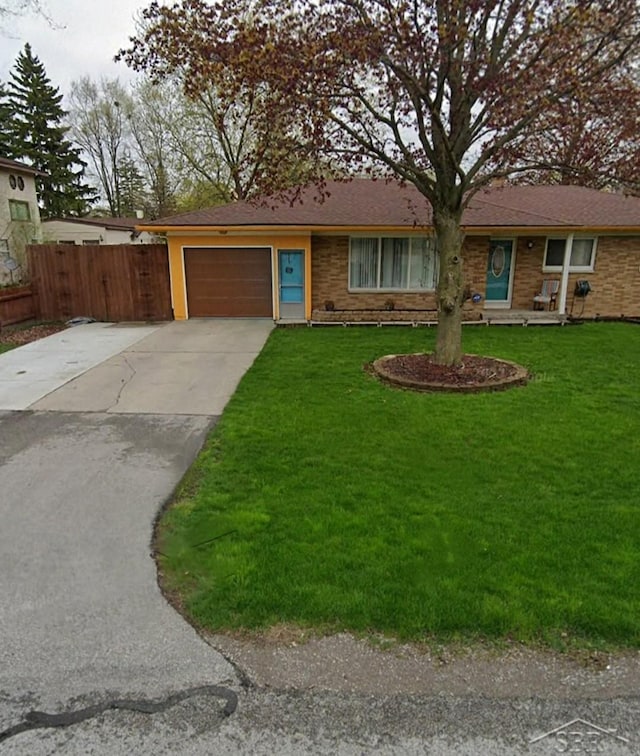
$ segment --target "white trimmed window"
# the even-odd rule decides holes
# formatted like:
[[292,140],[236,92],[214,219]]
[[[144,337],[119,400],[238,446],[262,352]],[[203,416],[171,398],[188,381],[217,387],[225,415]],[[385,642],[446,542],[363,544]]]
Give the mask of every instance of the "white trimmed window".
[[[577,272],[591,272],[594,268],[594,264],[596,248],[596,238],[582,238],[578,237],[573,239],[570,258],[569,270]],[[564,259],[566,239],[558,238],[548,238],[546,249],[543,269],[550,272],[555,271],[561,271]]]
[[349,288],[353,290],[382,290],[386,291],[409,290],[434,290],[437,282],[437,258],[433,240],[427,237],[351,237],[349,257]]

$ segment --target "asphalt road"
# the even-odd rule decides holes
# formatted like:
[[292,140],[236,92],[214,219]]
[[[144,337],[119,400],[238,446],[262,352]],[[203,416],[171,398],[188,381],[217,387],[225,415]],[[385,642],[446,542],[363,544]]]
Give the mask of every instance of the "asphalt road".
[[[374,696],[328,692],[304,693],[262,690],[251,690],[240,694],[235,712],[225,716],[222,704],[209,695],[193,695],[155,714],[130,711],[107,711],[76,725],[26,731],[0,746],[0,753],[40,756],[63,753],[78,756],[82,754],[139,754],[168,755],[255,754],[291,756],[311,754],[357,756],[369,754],[484,756],[572,753],[637,754],[638,704],[622,700],[580,706],[586,721],[576,722],[574,702],[568,701],[398,696]],[[611,722],[622,723],[632,738],[626,742],[607,730]],[[564,723],[573,723],[554,734],[553,730]]]
[[169,497],[201,445],[212,420],[208,417],[17,412],[0,416],[0,481],[2,526],[0,540],[0,733],[33,709],[56,713],[122,699],[153,699],[198,686],[235,683],[233,668],[203,642],[193,629],[166,603],[157,586],[155,564],[150,553],[151,530],[159,507]]

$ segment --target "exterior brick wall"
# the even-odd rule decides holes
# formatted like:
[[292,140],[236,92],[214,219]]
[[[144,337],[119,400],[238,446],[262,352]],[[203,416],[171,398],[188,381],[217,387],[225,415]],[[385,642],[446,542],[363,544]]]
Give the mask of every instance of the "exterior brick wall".
[[336,310],[385,310],[387,300],[394,300],[395,309],[436,310],[436,301],[435,292],[406,293],[398,292],[350,292],[348,288],[349,274],[348,267],[349,237],[312,237],[312,277],[313,285],[312,306],[313,310],[326,310],[325,302],[332,301]]
[[[349,292],[348,287],[348,263],[349,239],[345,236],[313,236],[312,241],[312,319],[320,321],[437,321],[437,305],[435,292],[410,293],[392,292]],[[613,237],[601,236],[598,240],[594,273],[570,273],[566,308],[567,314],[586,317],[640,317],[640,237]],[[515,310],[533,310],[533,295],[540,289],[543,279],[560,279],[560,273],[544,273],[543,265],[546,236],[523,236],[516,241],[515,266],[511,308]],[[471,236],[464,240],[464,277],[472,292],[480,293],[484,299],[478,304],[465,303],[463,316],[467,321],[481,318],[485,303],[487,258],[490,236]],[[592,291],[586,299],[572,299],[576,280],[585,278],[591,283]],[[388,300],[393,300],[394,311],[387,310]],[[333,303],[333,311],[327,310],[327,302]],[[528,242],[534,243],[530,250],[527,246]]]
[[470,310],[474,315],[473,319],[480,319],[484,308],[484,301],[486,286],[486,276],[487,260],[490,240],[489,236],[478,236],[474,237],[466,237],[463,246],[464,279],[472,294],[479,293],[484,298],[477,305],[470,302],[465,303],[465,309]]
[[[593,273],[570,273],[567,300],[567,312],[579,317],[593,317],[597,316],[610,317],[640,317],[640,237],[599,237]],[[572,297],[577,279],[587,279],[593,288],[585,300]]]
[[[635,317],[640,316],[640,237],[615,237],[599,236],[593,272],[570,273],[567,292],[566,313],[584,317]],[[532,309],[534,294],[539,290],[544,279],[561,279],[561,272],[543,272],[543,266],[546,237],[530,237],[535,246],[529,251],[526,247],[526,239],[521,239],[518,245],[512,302],[512,309]],[[585,300],[572,296],[578,279],[587,279],[591,285],[592,291]]]
[[[350,292],[348,288],[349,274],[348,268],[349,238],[341,236],[313,236],[312,241],[312,307],[314,320],[332,322],[348,320],[353,321],[430,321],[437,320],[437,306],[435,291],[405,293],[401,292]],[[472,307],[465,305],[465,315],[472,319],[478,319],[480,314],[475,314]],[[394,306],[392,312],[388,308],[389,300],[393,301]],[[327,310],[327,303],[332,303],[334,310]]]

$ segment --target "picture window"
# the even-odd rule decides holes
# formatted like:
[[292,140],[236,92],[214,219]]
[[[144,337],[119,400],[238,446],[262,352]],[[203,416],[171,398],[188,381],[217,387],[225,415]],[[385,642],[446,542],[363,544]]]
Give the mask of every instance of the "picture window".
[[437,282],[437,257],[433,240],[427,237],[352,237],[350,242],[349,287],[355,290],[434,290]]

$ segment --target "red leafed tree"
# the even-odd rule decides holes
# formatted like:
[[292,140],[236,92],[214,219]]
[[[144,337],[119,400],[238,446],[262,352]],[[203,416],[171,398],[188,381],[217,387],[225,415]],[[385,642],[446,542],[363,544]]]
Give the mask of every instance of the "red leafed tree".
[[[441,364],[457,364],[462,354],[461,324],[464,295],[461,215],[471,196],[492,180],[541,167],[527,155],[525,146],[546,130],[551,112],[624,65],[638,43],[640,9],[637,0],[298,0],[228,0],[211,4],[201,0],[185,0],[167,9],[154,2],[144,13],[144,29],[123,56],[131,66],[159,75],[180,72],[187,92],[195,93],[212,81],[230,98],[244,91],[260,92],[265,107],[254,127],[263,134],[276,125],[269,137],[271,148],[300,149],[310,167],[312,158],[325,167],[327,155],[352,169],[376,171],[415,185],[431,204],[440,262],[437,297],[439,310],[436,358]],[[279,190],[279,171],[263,173],[265,192]]]
[[557,183],[589,186],[598,189],[618,189],[640,195],[640,73],[632,68],[628,71],[617,69],[609,72],[600,81],[589,87],[583,88],[557,101],[542,115],[538,131],[513,141],[508,150],[512,165],[520,169],[511,180],[522,183]]

